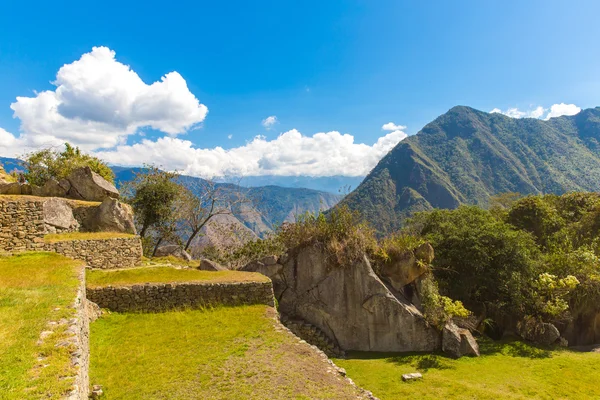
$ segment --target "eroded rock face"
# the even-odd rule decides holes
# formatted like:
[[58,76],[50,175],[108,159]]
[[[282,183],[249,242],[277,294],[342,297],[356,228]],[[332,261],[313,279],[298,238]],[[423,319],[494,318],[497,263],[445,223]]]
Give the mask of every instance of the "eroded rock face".
[[44,222],[48,231],[51,232],[56,232],[73,231],[78,230],[79,224],[74,217],[71,207],[68,204],[64,199],[56,198],[51,198],[43,202],[43,206]]
[[115,186],[87,167],[83,167],[72,172],[67,179],[71,185],[67,195],[71,198],[92,201],[102,201],[108,197],[119,199],[119,193]]
[[396,298],[374,272],[366,257],[351,265],[333,266],[328,262],[328,256],[320,249],[313,246],[297,250],[289,256],[280,258],[277,263],[269,266],[262,262],[246,269],[263,272],[272,279],[280,311],[292,317],[296,316],[316,326],[346,350],[394,352],[417,351],[433,351],[441,348],[441,338],[439,332],[427,323],[418,309],[413,305],[402,299]]
[[181,247],[183,246],[175,245],[165,245],[160,247],[156,250],[155,257],[173,256],[187,261],[191,261],[192,257]]
[[136,234],[136,230],[134,222],[133,212],[129,206],[113,198],[107,197],[104,200],[94,213],[93,213],[86,219],[85,226],[86,229],[92,231],[117,232]]
[[256,272],[260,273],[269,277],[277,275],[281,273],[283,269],[283,265],[279,264],[276,256],[267,256],[260,260],[254,261],[239,269],[246,272]]

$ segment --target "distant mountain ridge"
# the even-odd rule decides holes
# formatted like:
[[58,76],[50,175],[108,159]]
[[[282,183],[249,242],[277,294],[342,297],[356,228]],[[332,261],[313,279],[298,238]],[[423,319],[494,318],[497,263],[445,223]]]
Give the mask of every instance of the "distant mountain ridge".
[[384,235],[401,227],[403,221],[414,212],[434,208],[454,208],[461,204],[473,204],[487,206],[490,196],[505,192],[518,192],[524,194],[555,193],[559,194],[571,191],[600,191],[600,108],[586,109],[576,115],[553,118],[547,121],[532,118],[516,119],[497,113],[489,113],[458,105],[428,124],[417,134],[402,141],[384,157],[356,189],[341,202],[360,212]]

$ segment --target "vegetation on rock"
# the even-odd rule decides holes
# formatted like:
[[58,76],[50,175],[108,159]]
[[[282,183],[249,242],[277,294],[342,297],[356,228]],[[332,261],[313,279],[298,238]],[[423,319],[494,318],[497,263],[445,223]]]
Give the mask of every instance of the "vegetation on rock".
[[98,158],[84,153],[77,147],[65,142],[65,148],[62,152],[49,148],[30,153],[23,156],[23,162],[26,168],[24,177],[30,184],[38,186],[43,186],[48,180],[53,179],[59,181],[66,178],[75,170],[82,167],[90,167],[92,171],[98,174],[112,184],[114,180],[114,174],[110,167],[104,162]]

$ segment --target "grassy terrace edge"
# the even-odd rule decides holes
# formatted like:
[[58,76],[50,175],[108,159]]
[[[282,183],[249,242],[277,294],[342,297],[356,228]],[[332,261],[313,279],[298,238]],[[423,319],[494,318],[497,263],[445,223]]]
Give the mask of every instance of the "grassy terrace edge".
[[48,234],[44,236],[44,241],[47,243],[54,243],[66,241],[83,240],[102,240],[124,238],[135,238],[136,235],[124,233],[110,232],[67,232],[69,233]]
[[257,282],[270,282],[269,278],[261,274],[252,272],[232,271],[205,271],[187,268],[183,269],[165,266],[159,266],[157,267],[146,267],[132,268],[120,270],[92,270],[87,272],[86,279],[86,283],[89,288],[112,286],[125,286],[150,283],[232,283]]
[[[18,195],[0,194],[0,201],[4,200],[13,201],[37,201],[35,200],[44,201],[49,199],[52,197],[45,197],[30,195],[24,195],[22,194]],[[68,198],[64,198],[60,198],[72,204],[79,206],[95,207],[99,206],[102,202],[89,201],[72,199]]]
[[[69,320],[75,316],[76,310],[72,307],[76,297],[80,283],[78,275],[84,263],[52,253],[40,253],[24,253],[8,257],[0,256],[0,338],[0,397],[4,400],[51,398],[62,398],[70,391],[73,381],[69,379],[58,379],[62,376],[72,376],[75,372],[71,363],[71,346],[56,346],[70,337],[67,324],[48,325],[50,321]],[[44,339],[38,344],[42,331],[48,331]]]

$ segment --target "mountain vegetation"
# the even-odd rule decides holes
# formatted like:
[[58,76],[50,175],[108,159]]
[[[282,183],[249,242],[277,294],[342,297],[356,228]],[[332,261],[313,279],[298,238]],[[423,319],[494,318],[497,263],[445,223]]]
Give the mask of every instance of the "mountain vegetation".
[[391,233],[401,227],[407,218],[415,212],[437,208],[455,208],[462,204],[467,204],[488,207],[490,198],[500,193],[515,192],[526,194],[560,194],[572,191],[589,191],[600,190],[600,108],[583,110],[578,115],[553,118],[547,121],[532,118],[516,119],[497,113],[488,113],[458,105],[427,125],[417,134],[402,141],[384,157],[358,187],[343,200],[343,204],[361,212],[381,234]]

